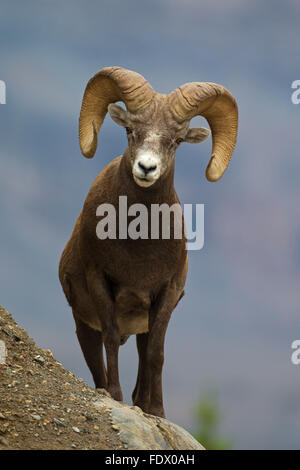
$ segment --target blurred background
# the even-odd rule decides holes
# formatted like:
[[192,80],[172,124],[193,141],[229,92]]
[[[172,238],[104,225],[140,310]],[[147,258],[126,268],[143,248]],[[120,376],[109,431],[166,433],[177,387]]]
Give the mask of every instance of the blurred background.
[[[228,0],[224,2],[213,0],[153,0],[149,2],[112,0],[106,1],[58,0],[1,0],[0,79],[6,82],[6,104],[0,107],[0,302],[42,347],[52,349],[58,361],[92,385],[92,380],[77,342],[73,318],[59,284],[57,272],[60,255],[94,178],[113,157],[122,153],[126,145],[125,132],[107,116],[102,129],[99,148],[91,162],[81,156],[78,140],[78,119],[83,92],[89,78],[105,66],[118,65],[143,74],[156,90],[165,93],[188,81],[213,81],[227,87],[238,101],[240,114],[238,143],[227,172],[218,183],[207,183],[204,173],[211,151],[211,139],[200,145],[183,144],[176,155],[176,188],[182,203],[205,203],[205,245],[201,251],[191,251],[186,296],[174,312],[167,332],[164,374],[164,399],[167,418],[193,432],[197,432],[195,405],[207,394],[207,389],[216,391],[221,412],[219,431],[234,449],[300,448],[300,367],[291,363],[291,342],[300,338],[299,302],[300,298],[299,129],[300,105],[291,104],[292,82],[300,78],[299,63],[300,3],[296,0]],[[120,351],[121,384],[128,403],[135,383],[138,362],[133,336]],[[205,119],[195,118],[191,125],[205,125]]]

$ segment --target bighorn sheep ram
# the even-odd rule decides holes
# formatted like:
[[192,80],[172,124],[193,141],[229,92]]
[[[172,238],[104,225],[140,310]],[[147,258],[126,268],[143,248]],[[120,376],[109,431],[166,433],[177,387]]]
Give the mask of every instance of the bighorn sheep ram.
[[[176,150],[181,142],[199,143],[211,133],[205,128],[189,128],[189,120],[198,115],[205,117],[211,129],[213,145],[211,158],[206,171],[208,181],[216,181],[220,179],[228,165],[234,149],[237,135],[238,111],[235,99],[222,85],[206,82],[193,82],[185,84],[167,95],[156,93],[146,80],[139,74],[119,67],[105,67],[89,80],[83,98],[79,122],[79,134],[81,150],[85,157],[92,158],[96,150],[99,130],[108,111],[112,119],[127,130],[128,146],[123,155],[116,158],[98,175],[88,194],[71,236],[62,254],[59,270],[59,276],[64,292],[73,312],[79,342],[97,388],[106,388],[115,400],[122,401],[122,394],[119,381],[118,362],[119,347],[129,335],[136,334],[139,363],[137,381],[132,397],[134,403],[148,413],[159,416],[164,416],[162,393],[162,370],[164,359],[164,339],[169,320],[173,310],[183,295],[188,263],[185,237],[165,239],[124,239],[120,237],[99,240],[96,234],[96,211],[98,206],[104,203],[112,204],[118,213],[119,196],[127,196],[128,205],[141,203],[150,208],[151,204],[167,204],[171,206],[179,201],[174,188],[174,159]],[[103,359],[103,342],[106,350],[107,371]],[[122,101],[126,106],[126,111],[114,102]]]

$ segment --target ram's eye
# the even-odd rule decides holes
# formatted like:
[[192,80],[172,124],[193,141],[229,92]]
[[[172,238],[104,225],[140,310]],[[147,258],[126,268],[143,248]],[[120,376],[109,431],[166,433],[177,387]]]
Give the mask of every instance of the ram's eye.
[[178,145],[184,141],[184,139],[182,138],[177,138],[176,141],[177,146]]
[[127,135],[129,135],[133,133],[133,130],[131,128],[127,127],[125,128],[126,130]]

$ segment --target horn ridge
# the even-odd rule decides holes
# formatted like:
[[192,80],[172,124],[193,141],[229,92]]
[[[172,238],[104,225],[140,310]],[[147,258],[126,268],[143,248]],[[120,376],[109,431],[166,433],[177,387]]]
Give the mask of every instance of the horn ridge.
[[168,95],[168,99],[171,110],[176,120],[180,121],[189,120],[198,115],[205,117],[209,123],[212,133],[212,141],[213,143],[211,157],[206,170],[206,176],[209,181],[216,181],[221,178],[227,168],[235,147],[238,127],[238,107],[235,99],[229,91],[221,85],[211,82],[190,82],[181,86]]
[[123,101],[130,112],[134,113],[138,112],[150,104],[155,94],[154,90],[143,76],[135,72],[120,67],[114,66],[112,67],[105,67],[95,74],[88,82],[83,97],[79,120],[79,138],[81,150],[84,156],[88,158],[92,158],[97,148],[98,134],[107,113],[108,104],[118,101]]

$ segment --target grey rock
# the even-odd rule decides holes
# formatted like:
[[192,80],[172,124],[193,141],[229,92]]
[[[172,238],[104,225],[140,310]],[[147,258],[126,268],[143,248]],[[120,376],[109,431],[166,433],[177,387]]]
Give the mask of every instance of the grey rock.
[[189,433],[181,427],[167,420],[162,418],[158,418],[158,427],[162,433],[168,441],[172,449],[189,450],[196,449],[201,450],[205,450],[203,446]]
[[3,340],[0,340],[0,364],[5,364],[6,360],[7,353],[6,348],[6,346]]
[[45,359],[40,355],[38,355],[34,357],[34,360],[39,363],[43,365],[45,363]]
[[118,407],[111,410],[112,422],[118,427],[121,441],[131,450],[204,450],[200,443],[193,438],[189,433],[182,428],[164,419],[141,413],[126,407]]
[[53,417],[53,421],[57,426],[62,427],[66,427],[66,424],[61,421],[61,420],[54,418]]
[[5,445],[3,446],[8,446],[8,442],[5,438],[1,437],[0,438],[0,444]]
[[131,450],[135,449],[142,450],[148,449],[149,450],[161,449],[166,450],[172,450],[171,446],[166,442],[156,426],[154,426],[143,416],[130,409],[121,407],[119,408],[115,408],[111,410],[112,420],[114,425],[118,426],[121,440]]
[[31,414],[31,417],[35,419],[36,421],[40,421],[41,420],[41,416],[37,414],[33,414],[35,413]]
[[203,446],[185,430],[179,426],[165,419],[150,415],[143,412],[139,407],[127,405],[114,400],[109,396],[104,394],[92,404],[98,410],[108,411],[111,417],[112,428],[118,432],[118,435],[125,448],[131,450],[204,450]]

